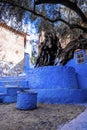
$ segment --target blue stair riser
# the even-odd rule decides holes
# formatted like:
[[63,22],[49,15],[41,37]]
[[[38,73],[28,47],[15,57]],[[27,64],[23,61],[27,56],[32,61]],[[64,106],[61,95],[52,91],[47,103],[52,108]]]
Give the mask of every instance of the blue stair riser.
[[86,90],[76,89],[51,89],[53,90],[47,89],[34,89],[34,91],[36,91],[38,93],[37,100],[38,103],[42,103],[57,104],[64,104],[62,103],[66,104],[77,103],[82,103],[87,102],[87,88]]
[[28,82],[26,81],[19,81],[15,80],[17,81],[13,80],[11,81],[7,80],[9,81],[0,81],[0,86],[13,85],[22,86],[20,87],[28,88]]
[[17,101],[17,95],[15,96],[11,96],[7,95],[3,97],[2,102],[5,103],[16,103]]
[[9,88],[7,88],[7,95],[12,96],[17,96],[17,91],[20,91],[22,89],[20,88],[16,88],[12,87],[14,88],[11,87]]
[[17,95],[17,91],[21,90],[21,88],[19,87],[13,86],[10,86],[6,87],[0,87],[0,92],[4,94],[12,96],[16,96]]
[[3,100],[6,95],[2,93],[0,93],[0,103],[3,103]]
[[0,87],[0,93],[7,94],[7,89],[5,87],[1,86]]

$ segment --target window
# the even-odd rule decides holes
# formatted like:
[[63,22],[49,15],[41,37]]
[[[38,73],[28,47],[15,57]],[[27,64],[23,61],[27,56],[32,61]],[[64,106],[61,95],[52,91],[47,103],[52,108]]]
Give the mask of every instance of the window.
[[86,50],[76,49],[78,50],[75,50],[74,55],[74,59],[78,65],[79,64],[87,63],[87,61]]
[[77,56],[77,62],[80,63],[84,63],[85,62],[84,57],[84,53],[80,52],[82,53],[78,53]]

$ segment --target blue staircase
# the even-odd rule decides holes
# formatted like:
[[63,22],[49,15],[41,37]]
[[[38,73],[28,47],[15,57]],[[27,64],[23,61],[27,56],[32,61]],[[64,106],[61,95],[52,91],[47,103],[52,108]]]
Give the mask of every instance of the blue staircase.
[[17,101],[17,91],[20,91],[21,89],[21,88],[17,86],[13,86],[9,85],[4,87],[2,87],[4,86],[0,87],[0,102],[3,103],[13,103]]
[[13,103],[17,101],[17,91],[28,89],[28,82],[26,77],[24,76],[19,77],[21,76],[17,77],[4,77],[0,79],[0,102],[3,103]]

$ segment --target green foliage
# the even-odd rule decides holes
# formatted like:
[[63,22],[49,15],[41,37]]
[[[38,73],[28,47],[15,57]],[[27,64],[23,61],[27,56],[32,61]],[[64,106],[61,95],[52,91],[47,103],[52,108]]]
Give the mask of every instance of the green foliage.
[[[26,14],[26,11],[30,12],[29,13],[29,18],[31,22],[34,22],[37,29],[40,30],[44,29],[45,30],[55,29],[59,32],[63,30],[64,31],[66,27],[70,26],[72,24],[77,24],[77,22],[80,26],[81,19],[78,15],[74,10],[72,11],[71,9],[61,5],[57,4],[47,4],[37,5],[34,12],[34,0],[0,0],[0,15],[1,13],[0,21],[3,21],[7,23],[7,22],[11,21],[11,26],[12,26],[17,29],[22,30],[22,28],[23,20]],[[77,6],[78,5],[82,10],[82,6],[87,5],[87,0],[77,0]],[[74,3],[76,1],[70,0],[70,1]],[[54,22],[53,22],[56,18],[57,20]],[[62,19],[64,20],[61,20]],[[64,26],[61,26],[62,25]]]

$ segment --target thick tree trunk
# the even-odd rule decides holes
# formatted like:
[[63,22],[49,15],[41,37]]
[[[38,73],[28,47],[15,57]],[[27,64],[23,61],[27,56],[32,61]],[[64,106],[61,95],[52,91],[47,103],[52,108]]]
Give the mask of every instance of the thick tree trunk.
[[43,66],[54,65],[55,65],[55,60],[59,54],[60,52],[61,54],[62,49],[61,45],[60,45],[58,37],[56,35],[55,31],[49,31],[51,32],[46,32],[45,35],[45,39],[40,45],[39,55],[37,59],[35,67]]
[[60,63],[61,65],[65,65],[69,60],[73,58],[75,50],[80,49],[85,49],[83,50],[87,49],[87,38],[83,38],[82,34],[80,37],[75,40],[74,40],[69,43],[68,44],[63,50],[61,54],[58,55],[59,60],[60,58]]
[[[68,44],[64,49],[62,48],[59,42],[59,40],[54,31],[50,31],[52,32],[47,32],[45,35],[45,39],[41,44],[40,52],[38,57],[36,63],[35,67],[46,66],[53,65],[51,66],[56,65],[64,65],[72,58],[73,58],[75,50],[80,49],[87,49],[87,38],[83,38],[82,35],[78,38],[77,39],[72,41],[69,43]],[[58,60],[55,64],[55,60],[58,59]]]

